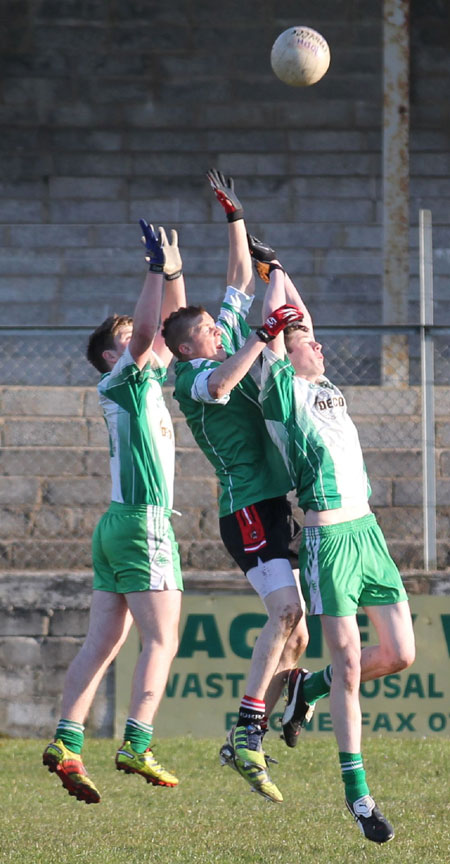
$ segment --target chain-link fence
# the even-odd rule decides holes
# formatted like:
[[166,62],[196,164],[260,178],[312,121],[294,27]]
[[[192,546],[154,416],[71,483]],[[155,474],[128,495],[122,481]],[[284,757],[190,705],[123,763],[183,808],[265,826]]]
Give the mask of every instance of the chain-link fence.
[[[98,374],[84,358],[88,336],[93,328],[87,327],[44,326],[34,327],[0,327],[1,340],[0,349],[0,384],[19,386],[96,386]],[[315,327],[316,336],[323,344],[327,362],[327,375],[339,386],[381,386],[386,383],[386,375],[383,370],[386,359],[385,354],[387,341],[406,345],[405,350],[401,352],[408,366],[407,381],[404,380],[404,367],[390,370],[389,377],[393,384],[417,386],[421,385],[420,327],[407,325],[397,327],[349,325],[338,325],[331,327]],[[425,328],[433,335],[435,363],[434,385],[445,386],[450,382],[450,347],[449,342],[450,326],[432,326]]]
[[[90,534],[109,497],[109,478],[106,434],[96,395],[97,374],[83,357],[90,327],[2,328],[0,346],[1,449],[0,454],[0,566],[5,569],[90,569]],[[316,329],[316,337],[323,343],[327,376],[345,392],[350,412],[358,428],[373,492],[371,502],[384,531],[393,554],[403,571],[424,568],[424,515],[432,507],[436,526],[436,562],[431,555],[431,567],[445,568],[449,565],[450,489],[450,355],[448,327],[427,327],[434,346],[434,380],[421,362],[422,329],[418,327],[339,327]],[[212,470],[198,449],[172,397],[173,371],[165,393],[174,418],[177,446],[176,505],[184,514],[175,523],[185,569],[220,572],[233,566],[221,543],[217,528],[217,489]],[[430,449],[430,432],[423,422],[423,381],[435,392],[431,447],[434,461],[435,500],[424,502],[423,452]]]

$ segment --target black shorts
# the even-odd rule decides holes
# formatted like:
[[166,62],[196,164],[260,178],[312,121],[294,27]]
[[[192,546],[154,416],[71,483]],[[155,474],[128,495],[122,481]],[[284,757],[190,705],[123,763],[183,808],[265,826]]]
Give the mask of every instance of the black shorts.
[[287,559],[294,562],[294,566],[298,566],[295,552],[289,548],[298,533],[300,527],[293,517],[290,501],[284,496],[258,502],[221,518],[219,524],[222,540],[227,550],[244,573],[258,565],[258,559],[264,562],[274,559]]

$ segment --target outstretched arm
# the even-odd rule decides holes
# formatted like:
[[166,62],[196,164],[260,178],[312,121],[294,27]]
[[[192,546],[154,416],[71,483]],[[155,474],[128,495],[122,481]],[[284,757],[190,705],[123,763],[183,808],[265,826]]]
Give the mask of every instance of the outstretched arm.
[[[269,283],[269,278],[270,264],[278,261],[275,250],[263,241],[251,235],[248,235],[248,242],[250,253],[255,263],[256,270],[262,281]],[[285,294],[286,298],[285,302],[295,305],[302,310],[304,315],[303,324],[310,329],[311,333],[314,339],[312,320],[310,314],[289,274],[285,271]]]
[[146,223],[146,230],[145,241],[148,254],[149,270],[135,307],[133,315],[133,330],[129,345],[129,350],[137,366],[142,369],[149,359],[151,354],[160,319],[163,282],[163,276],[164,254],[162,248],[162,241],[161,228],[155,233],[153,226]]
[[255,284],[244,219],[243,207],[234,190],[234,181],[232,177],[225,178],[222,172],[212,169],[207,172],[207,176],[218,200],[224,209],[229,225],[228,231],[229,235],[229,251],[227,275],[227,284],[249,295],[254,295]]
[[160,318],[163,279],[162,274],[149,271],[145,279],[144,284],[136,304],[133,315],[133,329],[128,348],[137,366],[142,369],[150,357]]
[[[273,310],[277,309],[280,305],[287,302],[285,286],[285,272],[277,260],[271,262],[272,268],[269,274],[269,279],[263,303],[263,309],[262,313],[264,318],[272,314]],[[279,356],[284,358],[285,352],[284,335],[281,331],[273,341],[271,345],[271,350]],[[289,300],[290,304],[293,301]]]
[[[185,284],[182,269],[182,260],[178,245],[178,235],[175,229],[171,229],[171,240],[169,244],[164,228],[162,230],[162,245],[165,256],[163,269],[164,277],[164,287],[161,311],[161,322],[165,320],[171,313],[186,305],[186,299]],[[156,336],[152,348],[167,368],[173,356],[161,334],[162,327],[161,323]]]
[[304,317],[302,322],[311,332],[312,338],[314,338],[313,324],[311,316],[302,298],[288,273],[285,272],[285,280],[286,302],[295,305],[303,311]]
[[276,342],[285,327],[302,319],[302,313],[296,307],[284,304],[272,311],[261,326],[247,340],[244,346],[216,367],[208,379],[208,390],[213,399],[219,399],[228,394],[243,378],[267,344]]
[[208,389],[209,393],[213,399],[219,399],[228,394],[242,379],[247,373],[266,345],[256,334],[252,334],[247,340],[244,346],[217,366],[208,379]]

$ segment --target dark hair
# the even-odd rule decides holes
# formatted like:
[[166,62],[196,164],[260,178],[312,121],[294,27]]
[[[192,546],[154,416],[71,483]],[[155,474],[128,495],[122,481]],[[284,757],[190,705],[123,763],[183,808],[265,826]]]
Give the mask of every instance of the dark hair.
[[102,355],[105,350],[114,350],[115,347],[114,338],[120,329],[133,323],[132,317],[125,315],[120,316],[115,314],[104,320],[93,332],[89,338],[87,347],[86,356],[89,362],[102,374],[111,370]]
[[176,311],[171,313],[164,321],[161,333],[167,346],[174,356],[179,359],[183,359],[183,355],[179,351],[180,344],[189,339],[190,331],[196,319],[207,310],[202,305],[190,306],[180,308]]

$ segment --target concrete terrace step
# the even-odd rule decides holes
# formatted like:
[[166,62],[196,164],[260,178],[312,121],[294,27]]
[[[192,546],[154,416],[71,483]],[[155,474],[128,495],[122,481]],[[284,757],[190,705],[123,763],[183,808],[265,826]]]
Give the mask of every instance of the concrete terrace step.
[[[68,612],[89,609],[92,584],[92,572],[88,570],[62,570],[11,570],[3,572],[0,584],[0,608],[3,613],[12,613],[17,609],[32,610],[40,614],[52,615],[55,610]],[[222,570],[210,571],[193,569],[184,571],[185,590],[208,592],[217,590],[231,593],[236,592],[254,593],[244,575],[238,570]],[[450,568],[443,570],[426,571],[422,569],[402,571],[402,578],[410,594],[426,594],[437,595],[450,594]]]

